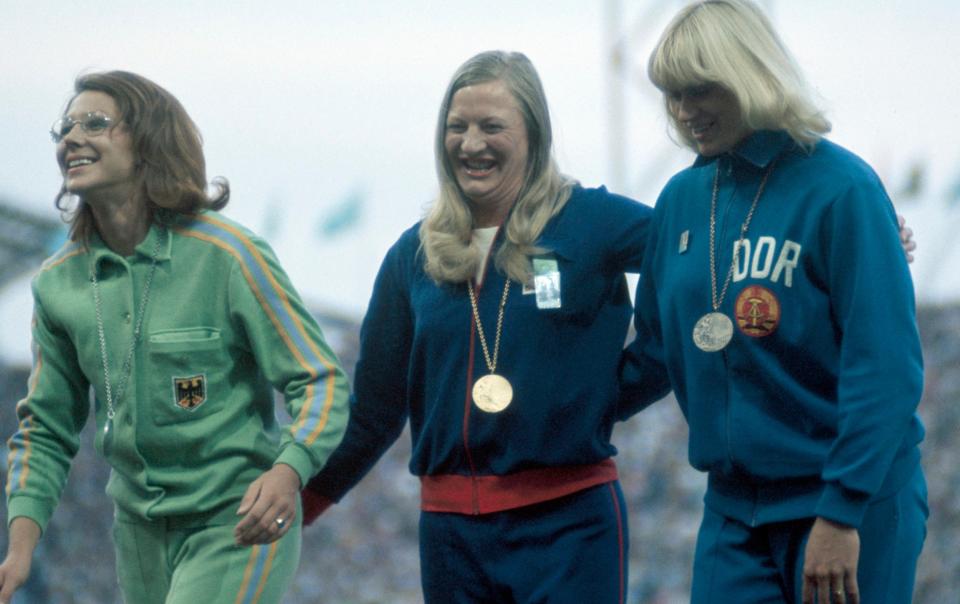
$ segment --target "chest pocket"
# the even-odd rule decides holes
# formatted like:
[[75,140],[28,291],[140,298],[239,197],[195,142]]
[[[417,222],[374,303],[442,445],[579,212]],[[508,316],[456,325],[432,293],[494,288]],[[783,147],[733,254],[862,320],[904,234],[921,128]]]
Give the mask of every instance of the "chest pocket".
[[560,277],[560,287],[561,307],[552,309],[537,309],[542,313],[556,320],[584,325],[591,324],[604,303],[615,290],[613,281],[606,275],[599,256],[599,251],[592,253],[573,240],[566,238],[552,238],[544,236],[538,245],[548,251],[548,256],[556,259]]
[[164,425],[198,420],[221,410],[225,393],[220,391],[229,369],[229,359],[219,329],[198,327],[186,329],[166,330],[151,333],[149,337],[149,356],[151,379],[151,404],[154,422],[158,425]]

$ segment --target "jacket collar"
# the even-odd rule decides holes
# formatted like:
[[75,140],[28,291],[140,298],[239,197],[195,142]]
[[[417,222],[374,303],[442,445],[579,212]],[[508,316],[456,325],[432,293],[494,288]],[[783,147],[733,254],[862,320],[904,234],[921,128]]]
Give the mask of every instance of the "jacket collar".
[[[169,228],[163,227],[153,223],[142,241],[135,247],[133,256],[128,257],[132,260],[145,259],[150,262],[155,248],[159,243],[157,258],[158,263],[169,260],[171,256],[172,239]],[[115,260],[121,256],[109,248],[95,230],[90,236],[89,247],[92,260],[95,266],[103,259],[107,257]]]
[[764,169],[778,156],[786,149],[796,144],[785,131],[760,130],[751,134],[730,151],[711,157],[698,156],[694,163],[695,167],[705,166],[715,161],[721,161],[721,165],[733,167],[741,165],[747,165],[760,170]]

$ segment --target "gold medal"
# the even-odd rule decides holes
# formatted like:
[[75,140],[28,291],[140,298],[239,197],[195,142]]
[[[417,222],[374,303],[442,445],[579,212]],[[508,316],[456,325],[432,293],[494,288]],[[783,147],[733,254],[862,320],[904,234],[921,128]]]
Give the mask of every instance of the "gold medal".
[[475,294],[472,284],[468,282],[468,290],[472,311],[485,360],[490,373],[478,379],[472,389],[472,399],[479,409],[486,412],[495,413],[502,411],[510,405],[513,395],[512,387],[507,379],[495,373],[496,369],[505,308],[509,292],[510,280],[506,278],[503,292],[500,302],[494,347],[492,355],[488,349],[483,327],[480,321],[479,312]]
[[733,337],[733,324],[731,319],[725,314],[718,312],[710,312],[701,317],[696,324],[693,331],[693,341],[698,348],[706,352],[715,352],[724,349]]
[[499,413],[508,407],[512,400],[513,392],[511,384],[502,376],[495,374],[488,374],[476,381],[472,389],[472,397],[474,402],[480,410],[490,413]]

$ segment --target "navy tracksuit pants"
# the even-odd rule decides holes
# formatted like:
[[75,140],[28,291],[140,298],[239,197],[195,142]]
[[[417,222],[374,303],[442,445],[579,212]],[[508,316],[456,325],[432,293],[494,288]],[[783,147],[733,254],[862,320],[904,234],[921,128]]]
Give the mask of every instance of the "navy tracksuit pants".
[[628,539],[626,506],[618,481],[588,488],[565,497],[501,512],[479,515],[431,512],[422,512],[420,519],[421,572],[425,603],[430,604],[624,604],[627,590]]

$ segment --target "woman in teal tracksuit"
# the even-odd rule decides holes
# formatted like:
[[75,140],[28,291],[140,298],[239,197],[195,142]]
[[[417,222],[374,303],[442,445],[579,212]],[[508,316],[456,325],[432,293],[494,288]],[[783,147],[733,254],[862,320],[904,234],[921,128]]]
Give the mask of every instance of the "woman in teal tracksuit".
[[[140,76],[123,71],[83,75],[76,81],[76,93],[52,129],[64,183],[58,200],[74,194],[81,203],[72,215],[70,241],[43,265],[33,281],[35,306],[33,328],[35,359],[27,396],[18,404],[19,429],[9,440],[7,488],[10,534],[8,554],[0,569],[0,601],[6,602],[29,573],[33,550],[57,503],[88,412],[90,388],[96,396],[96,447],[112,467],[107,491],[115,503],[114,539],[120,586],[127,602],[166,604],[279,602],[298,565],[300,546],[298,488],[319,469],[342,438],[348,409],[346,376],[266,243],[217,212],[229,198],[225,181],[212,199],[208,197],[200,135],[181,105],[169,92]],[[275,414],[274,389],[282,391],[293,424],[280,427]]]
[[[628,351],[623,380],[664,365],[690,428],[689,457],[695,467],[709,473],[704,516],[697,542],[692,593],[694,603],[747,602],[910,602],[916,564],[925,534],[925,486],[918,446],[924,432],[916,412],[924,379],[911,280],[899,242],[894,210],[876,174],[859,157],[821,137],[830,126],[809,98],[798,69],[762,12],[747,0],[709,0],[688,6],[670,24],[650,58],[650,77],[664,95],[667,110],[679,138],[698,153],[695,163],[668,182],[657,203],[636,300],[637,338]],[[627,393],[626,414],[647,403],[641,393]]]

